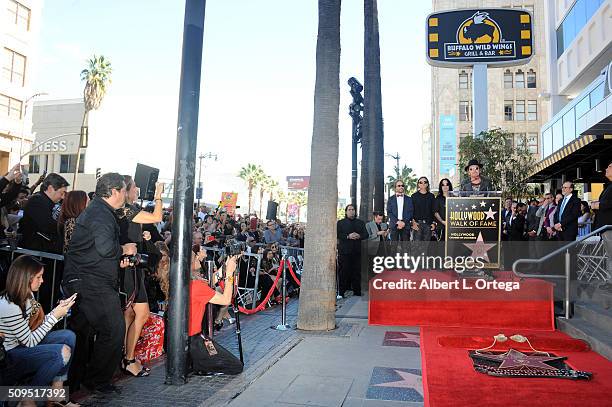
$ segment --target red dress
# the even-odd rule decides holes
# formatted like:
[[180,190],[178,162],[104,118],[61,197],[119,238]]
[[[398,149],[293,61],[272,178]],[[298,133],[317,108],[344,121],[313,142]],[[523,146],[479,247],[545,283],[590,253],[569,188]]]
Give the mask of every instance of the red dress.
[[189,329],[189,336],[196,335],[202,331],[202,321],[204,314],[206,304],[212,299],[216,292],[205,282],[201,280],[191,280],[190,285]]

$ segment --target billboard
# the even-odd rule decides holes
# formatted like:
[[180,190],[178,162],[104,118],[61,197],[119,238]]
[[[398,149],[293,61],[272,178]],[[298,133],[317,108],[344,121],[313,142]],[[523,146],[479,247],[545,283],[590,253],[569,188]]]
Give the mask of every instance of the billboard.
[[303,191],[308,190],[310,177],[308,176],[287,176],[286,178],[288,185],[288,189],[291,191]]
[[455,171],[457,152],[456,120],[455,115],[440,115],[439,136],[440,149],[439,158],[439,162],[440,174],[452,177]]
[[533,54],[533,40],[532,17],[527,10],[519,9],[484,8],[486,9],[465,9],[433,13],[428,16],[426,22],[427,42],[426,55],[428,63],[435,66],[470,66],[477,63],[492,65],[515,65],[527,63]]

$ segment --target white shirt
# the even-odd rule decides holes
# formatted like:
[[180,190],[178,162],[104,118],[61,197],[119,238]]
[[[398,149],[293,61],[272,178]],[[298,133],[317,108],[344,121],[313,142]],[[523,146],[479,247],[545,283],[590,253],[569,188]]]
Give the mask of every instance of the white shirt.
[[396,196],[397,201],[398,213],[398,220],[403,220],[403,213],[404,199],[404,195],[400,196]]

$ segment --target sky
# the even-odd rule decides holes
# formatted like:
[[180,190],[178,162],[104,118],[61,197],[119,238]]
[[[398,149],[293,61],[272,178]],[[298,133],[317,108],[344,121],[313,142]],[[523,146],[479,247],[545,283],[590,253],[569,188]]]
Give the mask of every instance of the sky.
[[[239,205],[246,209],[246,187],[236,174],[248,163],[258,164],[284,188],[286,176],[308,175],[310,170],[310,147],[312,134],[316,39],[318,19],[317,0],[207,0],[206,10],[197,154],[213,152],[219,158],[203,160],[202,177],[205,202],[217,202],[222,191],[239,192]],[[81,98],[83,84],[78,76],[90,56],[102,54],[110,60],[113,68],[112,81],[102,105],[90,118],[90,143],[85,171],[93,173],[98,166],[105,172],[134,173],[137,161],[160,169],[160,178],[173,179],[184,7],[183,0],[106,0],[102,2],[87,0],[45,0],[39,41],[40,63],[33,91],[49,93],[44,99]],[[386,153],[400,153],[400,163],[413,168],[418,175],[421,169],[421,129],[430,120],[430,69],[425,60],[425,19],[431,8],[431,1],[378,0],[380,36],[383,115]],[[341,20],[341,55],[340,152],[338,168],[339,193],[341,197],[349,197],[351,169],[351,120],[347,112],[351,99],[346,81],[353,75],[363,83],[363,0],[343,0]],[[385,175],[392,174],[395,161],[387,157],[385,161]]]

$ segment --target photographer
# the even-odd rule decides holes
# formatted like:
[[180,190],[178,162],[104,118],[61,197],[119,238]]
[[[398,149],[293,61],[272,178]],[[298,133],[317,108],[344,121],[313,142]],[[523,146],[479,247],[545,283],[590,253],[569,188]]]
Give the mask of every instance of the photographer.
[[140,192],[131,176],[124,176],[126,187],[126,196],[125,205],[115,213],[119,219],[120,235],[120,241],[122,245],[130,243],[136,243],[139,255],[137,263],[131,262],[130,267],[124,268],[121,280],[121,291],[127,295],[124,314],[126,335],[124,347],[125,353],[122,359],[121,367],[124,372],[137,377],[149,376],[149,369],[145,368],[136,360],[134,355],[135,347],[144,325],[148,319],[150,311],[145,282],[145,275],[148,269],[147,258],[151,256],[151,264],[156,264],[161,255],[151,240],[151,233],[143,230],[142,224],[150,224],[160,222],[163,216],[162,200],[163,184],[157,182],[155,193],[155,208],[152,213],[143,210],[136,202]]
[[76,224],[65,259],[65,265],[62,285],[66,293],[79,293],[77,303],[69,322],[72,330],[78,335],[87,335],[90,328],[94,331],[96,338],[91,359],[86,371],[84,383],[88,388],[102,392],[119,392],[110,382],[120,360],[125,331],[125,325],[119,295],[119,269],[127,267],[130,262],[126,259],[121,259],[122,255],[136,255],[136,247],[132,244],[121,247],[119,241],[119,227],[114,212],[125,204],[126,188],[123,177],[115,172],[103,175],[96,183],[96,196],[77,219]]

